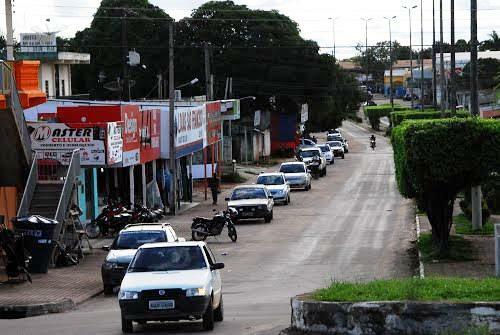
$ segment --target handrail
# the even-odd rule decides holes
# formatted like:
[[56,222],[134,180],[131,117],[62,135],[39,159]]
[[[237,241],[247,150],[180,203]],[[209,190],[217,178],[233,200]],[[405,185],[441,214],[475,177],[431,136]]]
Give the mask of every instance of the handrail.
[[72,153],[66,176],[60,198],[58,204],[54,219],[59,223],[57,228],[54,232],[53,238],[57,239],[60,233],[60,230],[64,222],[69,205],[70,200],[73,193],[74,183],[76,179],[80,174],[80,149],[75,149]]
[[[24,111],[21,105],[17,89],[14,75],[12,70],[8,64],[0,60],[0,62],[2,73],[2,92],[8,93],[11,111],[13,115],[20,138],[24,153],[25,158],[28,165],[32,163],[31,141],[24,115]],[[7,92],[6,87],[11,90]]]
[[18,211],[17,215],[18,217],[25,216],[29,214],[29,210],[34,193],[38,179],[38,169],[37,160],[35,159],[32,163],[21,201]]

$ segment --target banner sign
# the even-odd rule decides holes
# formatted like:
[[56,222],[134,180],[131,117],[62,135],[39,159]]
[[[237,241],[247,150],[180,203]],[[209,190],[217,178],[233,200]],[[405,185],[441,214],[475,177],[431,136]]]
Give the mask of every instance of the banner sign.
[[54,33],[21,33],[20,38],[21,52],[26,53],[57,53],[56,34]]
[[107,125],[107,142],[106,140],[107,148],[106,152],[107,160],[107,164],[112,165],[118,163],[122,161],[123,146],[123,142],[122,138],[121,129],[117,122],[109,122]]
[[221,100],[221,105],[222,119],[225,120],[239,120],[240,118],[240,100],[223,100],[222,102]]
[[106,165],[104,140],[99,140],[99,128],[82,128],[70,127],[63,123],[45,123],[35,122],[28,125],[33,128],[31,135],[32,149],[35,151],[45,152],[43,155],[51,155],[63,164],[67,164],[70,162],[63,158],[64,154],[70,153],[76,149],[81,149],[81,165]]
[[206,134],[207,142],[204,146],[210,145],[217,142],[221,139],[221,103],[222,102],[218,101],[207,103],[206,108],[207,127]]
[[308,121],[308,104],[302,104],[301,113],[301,122],[302,124]]
[[206,105],[188,108],[177,108],[175,111],[175,122],[177,131],[175,144],[176,148],[176,156],[179,158],[203,149],[204,145],[206,142]]

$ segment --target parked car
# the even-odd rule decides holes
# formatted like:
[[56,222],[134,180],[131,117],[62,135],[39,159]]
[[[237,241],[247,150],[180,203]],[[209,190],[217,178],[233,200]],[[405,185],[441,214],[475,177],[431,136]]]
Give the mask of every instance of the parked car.
[[301,141],[300,142],[298,147],[299,151],[301,149],[313,147],[316,147],[317,144],[313,141],[308,139],[303,139],[303,138],[299,140]]
[[372,100],[370,100],[366,102],[366,106],[377,106],[377,103]]
[[[408,92],[408,94],[407,92],[403,98],[403,100],[407,101],[411,101],[412,100],[412,96],[410,92]],[[418,95],[414,94],[413,95],[413,100],[417,100],[419,99]]]
[[349,145],[348,143],[340,133],[336,134],[332,134],[328,136],[327,137],[327,143],[333,141],[339,141],[341,142],[344,149],[344,153],[348,153],[349,151]]
[[234,219],[235,224],[238,220],[245,219],[256,219],[263,218],[267,224],[273,220],[273,214],[274,202],[273,197],[265,185],[242,185],[234,188],[229,198],[225,198],[228,202],[227,206],[236,209],[238,213]]
[[127,269],[138,248],[144,244],[156,242],[174,242],[184,239],[178,238],[173,228],[167,223],[148,223],[146,224],[130,224],[120,231],[118,235],[110,246],[105,246],[102,248],[109,251],[104,262],[101,267],[101,273],[104,291],[105,294],[112,294],[114,287],[120,285]]
[[341,141],[330,141],[326,143],[331,147],[332,154],[336,157],[340,156],[343,160],[345,156],[344,153],[344,149],[343,145]]
[[213,330],[214,322],[223,321],[223,307],[221,275],[219,270],[224,268],[224,263],[217,263],[213,254],[204,242],[178,242],[174,243],[161,243],[145,244],[139,248],[126,272],[118,296],[121,313],[121,323],[123,333],[133,333],[133,322],[145,323],[149,321],[161,321],[202,320],[203,330]]
[[315,156],[319,156],[320,158],[319,171],[320,176],[325,176],[327,172],[327,165],[326,160],[320,148],[319,147],[316,147],[312,148],[306,148],[299,150],[297,154],[297,158],[302,161],[308,166],[312,163],[314,155]]
[[273,197],[274,203],[282,203],[287,206],[290,202],[290,188],[289,184],[286,180],[284,174],[280,172],[276,172],[274,173],[263,173],[258,176],[257,180],[257,184],[265,185]]
[[321,144],[323,145],[318,145],[324,156],[327,163],[328,164],[334,164],[334,156],[332,152],[331,147],[327,144]]
[[285,179],[289,184],[291,189],[302,188],[307,191],[311,190],[311,176],[304,162],[286,162],[281,164],[279,171],[285,175]]

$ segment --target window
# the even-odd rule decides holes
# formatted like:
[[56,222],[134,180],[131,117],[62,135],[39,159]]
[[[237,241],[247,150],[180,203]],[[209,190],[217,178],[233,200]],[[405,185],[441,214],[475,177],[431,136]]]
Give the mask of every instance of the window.
[[257,180],[257,184],[270,185],[281,185],[285,183],[282,176],[280,175],[269,175],[267,176],[259,176]]
[[202,250],[197,246],[173,246],[171,247],[145,248],[138,250],[128,270],[130,272],[145,272],[164,271],[201,269],[207,267]]
[[47,80],[45,80],[45,92],[47,97],[51,96],[49,94],[49,81]]
[[285,173],[301,173],[305,172],[304,165],[299,163],[297,164],[292,164],[282,165],[280,169],[280,172]]
[[65,86],[65,80],[63,80],[65,79],[61,80],[61,96],[65,96],[66,95]]
[[145,243],[166,242],[166,237],[163,231],[122,231],[119,235],[114,244],[113,249],[136,249]]
[[210,251],[209,251],[207,247],[204,246],[203,248],[209,262],[209,264],[210,266],[214,264],[215,264],[215,260],[213,256]]
[[236,201],[236,200],[255,199],[265,199],[267,198],[267,194],[263,188],[243,188],[239,189],[235,189],[232,194],[231,199],[231,200]]

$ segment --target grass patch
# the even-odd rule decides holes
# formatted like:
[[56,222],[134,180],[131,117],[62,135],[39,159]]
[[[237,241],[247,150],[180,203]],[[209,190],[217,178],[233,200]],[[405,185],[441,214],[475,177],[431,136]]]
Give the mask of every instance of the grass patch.
[[474,259],[472,256],[472,248],[471,243],[460,236],[450,235],[449,243],[449,247],[445,255],[439,252],[439,248],[435,247],[432,242],[432,238],[430,233],[422,233],[418,242],[418,247],[422,254],[422,258],[424,262],[429,262],[434,260],[447,261],[470,261]]
[[482,229],[478,230],[474,230],[471,223],[464,214],[460,214],[453,217],[453,221],[455,226],[455,230],[457,234],[466,235],[494,235],[494,226],[489,219],[486,224],[482,226]]
[[243,183],[247,181],[247,179],[242,176],[236,172],[237,173],[232,173],[228,175],[224,175],[222,176],[221,181],[225,183]]
[[444,278],[433,277],[422,279],[416,278],[400,279],[380,280],[364,283],[333,282],[330,287],[318,290],[312,294],[312,298],[319,301],[353,302],[368,301],[441,301],[454,302],[495,301],[500,300],[500,280],[494,278],[478,279],[452,278]]

